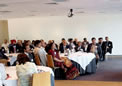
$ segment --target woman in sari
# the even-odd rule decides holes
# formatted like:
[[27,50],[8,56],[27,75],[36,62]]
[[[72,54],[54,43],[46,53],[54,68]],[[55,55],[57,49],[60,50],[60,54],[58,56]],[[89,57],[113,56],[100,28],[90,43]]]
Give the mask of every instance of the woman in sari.
[[79,71],[78,70],[72,63],[69,59],[65,58],[61,58],[59,54],[59,52],[60,51],[56,50],[55,45],[55,43],[51,43],[49,46],[49,50],[48,54],[51,55],[52,55],[54,61],[54,65],[57,67],[59,67],[63,69],[65,73],[66,77],[66,79],[73,79],[79,75]]

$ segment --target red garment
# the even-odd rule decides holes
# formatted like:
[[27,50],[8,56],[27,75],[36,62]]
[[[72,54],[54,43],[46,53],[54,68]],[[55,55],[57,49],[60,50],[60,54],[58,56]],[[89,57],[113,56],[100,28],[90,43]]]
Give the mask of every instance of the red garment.
[[[51,55],[52,55],[53,58],[57,58],[57,59],[61,60],[58,52],[54,50],[50,49],[52,50],[49,50],[48,54]],[[65,63],[61,62],[54,61],[54,65],[57,67],[61,67],[62,69],[62,65],[65,65],[63,64]]]
[[[80,74],[78,69],[73,65],[70,66],[72,67],[68,67],[68,69],[66,66],[65,69],[66,67],[67,69],[66,74],[65,72],[66,75],[66,79],[70,79],[70,80],[75,78]],[[53,50],[49,50],[48,54],[52,55],[53,59],[54,58],[60,59],[59,53],[57,51]],[[54,65],[58,67],[59,67],[63,68],[61,67],[65,65],[64,64],[63,62],[58,62],[54,61]]]

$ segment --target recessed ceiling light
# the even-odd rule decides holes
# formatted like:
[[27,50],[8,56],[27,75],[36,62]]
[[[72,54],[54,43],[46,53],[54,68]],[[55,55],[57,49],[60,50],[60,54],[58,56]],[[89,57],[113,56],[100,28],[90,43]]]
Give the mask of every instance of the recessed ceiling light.
[[52,1],[59,2],[65,2],[69,0],[54,0]]
[[0,7],[5,7],[9,5],[6,4],[0,4]]
[[11,11],[0,11],[0,13],[9,13],[13,11]]
[[45,4],[52,5],[57,5],[59,3],[53,2],[49,3],[45,3]]

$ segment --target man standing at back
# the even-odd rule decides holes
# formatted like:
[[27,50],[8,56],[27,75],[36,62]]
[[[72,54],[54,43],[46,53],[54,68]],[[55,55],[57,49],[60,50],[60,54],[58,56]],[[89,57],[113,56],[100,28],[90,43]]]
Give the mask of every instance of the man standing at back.
[[105,55],[107,52],[111,54],[112,54],[113,43],[111,41],[110,42],[108,37],[107,37],[105,37],[106,42],[105,40],[103,43],[103,62],[105,59]]

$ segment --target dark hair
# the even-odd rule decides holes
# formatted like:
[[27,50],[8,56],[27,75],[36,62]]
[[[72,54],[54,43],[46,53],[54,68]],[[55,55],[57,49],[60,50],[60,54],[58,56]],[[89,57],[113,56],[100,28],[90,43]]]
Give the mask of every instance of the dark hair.
[[83,38],[83,40],[87,40],[87,38]]
[[102,40],[104,38],[101,37],[97,40]]
[[96,40],[96,38],[94,36],[91,40],[94,41],[92,40]]
[[71,38],[69,38],[68,41],[70,42],[74,39]]
[[62,38],[62,41],[66,39],[64,38]]
[[49,46],[49,50],[53,47],[51,46],[55,43],[50,43]]
[[36,40],[34,44],[34,46],[37,46],[41,41],[40,40]]
[[104,37],[107,38],[108,38],[108,36]]
[[23,46],[23,49],[26,50],[26,47],[30,45],[27,44]]
[[25,64],[26,62],[30,62],[30,60],[28,56],[26,54],[22,53],[20,54],[18,54],[17,59],[18,64],[19,62],[19,66],[21,64]]

